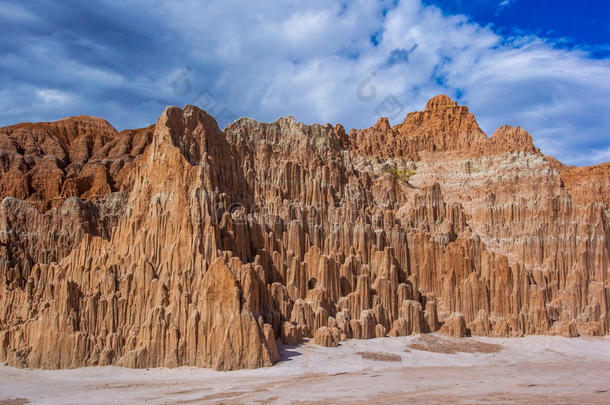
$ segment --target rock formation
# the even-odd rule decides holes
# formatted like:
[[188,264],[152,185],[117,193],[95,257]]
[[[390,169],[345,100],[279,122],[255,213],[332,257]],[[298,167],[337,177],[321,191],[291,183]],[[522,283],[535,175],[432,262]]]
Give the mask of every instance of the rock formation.
[[[290,116],[269,124],[241,118],[221,131],[213,117],[195,107],[168,107],[153,127],[118,132],[104,120],[88,117],[67,118],[53,123],[22,124],[0,129],[0,362],[23,367],[60,368],[113,364],[130,367],[201,366],[224,370],[270,366],[279,359],[276,340],[292,345],[309,337],[323,346],[334,346],[348,338],[363,339],[440,331],[452,335],[520,336],[525,334],[600,335],[610,333],[610,272],[610,164],[586,168],[567,167],[536,149],[529,134],[521,128],[501,127],[488,139],[468,109],[443,95],[429,101],[424,111],[409,114],[403,123],[393,127],[384,118],[370,129],[346,131],[339,125],[303,125]],[[414,170],[413,178],[401,175]]]

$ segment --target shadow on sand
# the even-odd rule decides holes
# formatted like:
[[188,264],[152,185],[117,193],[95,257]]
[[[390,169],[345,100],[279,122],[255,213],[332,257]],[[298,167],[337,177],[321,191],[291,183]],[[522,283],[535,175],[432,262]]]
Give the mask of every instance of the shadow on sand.
[[292,345],[278,344],[278,348],[280,356],[280,362],[292,361],[292,358],[297,357],[302,355],[302,348],[306,342],[299,342],[298,344]]

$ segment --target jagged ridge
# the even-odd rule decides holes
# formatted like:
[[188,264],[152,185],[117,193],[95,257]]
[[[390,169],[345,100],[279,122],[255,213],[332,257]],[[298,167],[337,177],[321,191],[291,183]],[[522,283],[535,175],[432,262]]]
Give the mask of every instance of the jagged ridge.
[[[50,123],[20,125],[0,129],[2,152],[0,223],[0,283],[0,360],[16,366],[59,368],[109,364],[137,367],[192,365],[228,369],[269,366],[279,359],[275,339],[291,344],[312,336],[317,343],[332,346],[345,339],[437,331],[454,335],[518,336],[525,334],[608,334],[609,324],[608,166],[570,169],[542,155],[523,128],[501,127],[488,139],[467,109],[443,95],[429,101],[425,111],[408,114],[403,124],[392,127],[383,119],[370,129],[345,132],[342,126],[303,125],[290,117],[268,124],[242,118],[221,131],[212,117],[193,106],[167,108],[154,127],[118,133],[104,120],[78,117]],[[415,170],[417,174],[407,182],[388,169]]]

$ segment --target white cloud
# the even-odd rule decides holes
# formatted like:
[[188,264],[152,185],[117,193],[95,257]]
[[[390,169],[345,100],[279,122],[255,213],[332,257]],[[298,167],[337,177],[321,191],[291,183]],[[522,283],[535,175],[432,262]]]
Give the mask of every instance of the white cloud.
[[66,93],[56,89],[40,89],[36,91],[37,95],[42,102],[46,104],[63,103],[69,102],[71,100],[71,96]]
[[[594,162],[595,163],[599,163],[610,162],[610,147],[609,147],[604,150],[601,150],[594,153],[590,160]],[[587,159],[583,159],[583,161],[587,162]]]
[[[228,107],[236,115],[269,121],[288,114],[304,122],[343,122],[347,128],[371,126],[384,111],[379,107],[388,96],[401,103],[400,113],[392,118],[393,124],[401,121],[408,111],[422,109],[427,99],[439,93],[459,97],[461,103],[469,106],[487,133],[505,123],[524,125],[544,151],[568,163],[597,162],[610,147],[610,59],[593,60],[584,50],[560,48],[550,41],[533,36],[504,38],[489,28],[471,22],[464,16],[445,16],[437,7],[425,7],[419,0],[383,1],[354,0],[352,2],[313,0],[303,3],[262,0],[256,2],[210,0],[206,4],[193,0],[176,3],[142,1],[99,3],[95,9],[116,25],[117,16],[140,31],[115,38],[111,34],[100,38],[97,27],[78,27],[72,36],[79,40],[68,50],[66,43],[54,36],[36,37],[0,60],[0,72],[18,65],[30,72],[32,60],[54,72],[50,79],[63,78],[59,84],[31,85],[26,77],[3,86],[5,92],[13,89],[11,99],[27,103],[28,97],[37,96],[36,89],[53,88],[68,91],[76,97],[70,103],[48,103],[40,107],[45,118],[62,110],[49,104],[65,105],[65,116],[82,110],[102,115],[121,128],[153,122],[165,103],[181,105],[194,102],[202,90],[216,101],[202,106],[217,116]],[[187,77],[192,86],[187,95],[172,89],[171,82],[190,66]],[[372,101],[367,101],[358,90],[370,90],[372,85],[376,91]],[[18,118],[15,114],[0,113],[0,121]],[[498,1],[499,8],[509,7],[514,1]],[[135,55],[151,57],[139,63]],[[88,54],[96,50],[99,61]]]
[[498,9],[499,11],[507,7],[508,7],[516,2],[516,0],[500,0],[499,2]]
[[581,153],[577,152],[572,154],[572,159],[571,164],[580,166],[585,165],[594,165],[603,163],[610,162],[610,147],[594,151],[590,153]]

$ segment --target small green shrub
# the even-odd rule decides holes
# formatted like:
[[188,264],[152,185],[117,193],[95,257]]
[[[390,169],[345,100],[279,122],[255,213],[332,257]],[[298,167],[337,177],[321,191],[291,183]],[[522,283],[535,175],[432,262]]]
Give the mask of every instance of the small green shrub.
[[408,181],[412,176],[416,175],[416,172],[411,170],[406,169],[402,169],[390,168],[386,171],[390,173],[397,179],[400,179]]

